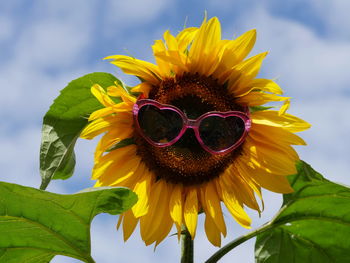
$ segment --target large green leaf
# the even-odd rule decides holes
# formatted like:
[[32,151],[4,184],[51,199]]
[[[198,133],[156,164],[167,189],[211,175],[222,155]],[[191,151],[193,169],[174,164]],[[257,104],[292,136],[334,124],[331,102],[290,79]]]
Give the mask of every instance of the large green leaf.
[[129,190],[124,188],[94,189],[96,190],[69,195],[61,195],[35,189],[14,184],[0,182],[0,263],[17,263],[21,262],[32,263],[44,263],[49,262],[56,255],[63,255],[79,259],[85,262],[94,262],[90,254],[90,224],[95,215],[100,213],[119,214],[131,208],[137,199],[136,195]]
[[344,186],[328,181],[315,171],[306,163],[300,162],[298,165],[298,174],[291,177],[290,179],[295,192],[284,196],[284,203],[277,217],[263,229],[267,230],[257,236],[255,252],[257,262],[272,263],[285,263],[294,262],[303,263],[318,262],[316,263],[337,262],[341,263],[350,262],[350,189]]
[[42,131],[42,139],[40,151],[40,171],[42,179],[42,184],[41,188],[44,189],[51,179],[67,179],[73,174],[75,163],[74,147],[77,139],[88,121],[88,116],[94,111],[103,107],[91,93],[91,86],[96,83],[100,85],[104,88],[114,85],[115,80],[119,82],[113,75],[106,73],[91,73],[75,80],[69,83],[67,87],[62,90],[60,95],[56,99],[44,117]]

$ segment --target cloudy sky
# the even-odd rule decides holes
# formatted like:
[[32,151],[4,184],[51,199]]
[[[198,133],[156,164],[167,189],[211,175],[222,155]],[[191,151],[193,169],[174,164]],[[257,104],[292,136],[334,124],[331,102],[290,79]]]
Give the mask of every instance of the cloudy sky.
[[[267,78],[276,78],[287,96],[293,97],[290,112],[312,123],[312,129],[300,134],[308,143],[308,147],[301,147],[297,149],[301,157],[330,180],[350,185],[350,159],[350,141],[348,135],[350,131],[350,36],[350,1],[340,0],[268,0],[127,0],[60,0],[35,1],[31,0],[0,0],[0,119],[0,180],[36,187],[40,184],[38,159],[42,118],[54,99],[69,81],[87,73],[102,71],[115,74],[129,85],[136,81],[124,75],[113,66],[102,60],[106,55],[129,54],[141,59],[152,60],[151,46],[154,40],[161,38],[163,32],[168,29],[175,33],[182,29],[186,21],[186,26],[199,26],[206,10],[209,16],[217,16],[222,24],[224,38],[231,38],[253,28],[258,29],[257,43],[252,55],[267,50],[269,54],[263,65],[261,76]],[[128,242],[124,244],[121,233],[115,231],[116,217],[101,214],[94,220],[92,230],[92,253],[97,262],[111,263],[118,262],[179,262],[180,247],[175,237],[169,237],[154,250],[144,245],[136,231]],[[69,181],[53,181],[47,190],[59,193],[73,193],[94,184],[89,180],[95,141],[81,141],[77,145],[78,162],[75,175]],[[257,227],[270,219],[280,206],[280,195],[264,192],[266,208],[260,220],[254,212],[248,211],[253,218],[253,227]],[[206,239],[203,230],[203,221],[201,217],[195,242],[195,256],[197,262],[203,262],[216,250]],[[254,239],[234,250],[220,262],[254,262],[253,250]],[[226,215],[229,232],[224,244],[247,232]],[[75,262],[79,261],[59,256],[54,259],[55,263]]]

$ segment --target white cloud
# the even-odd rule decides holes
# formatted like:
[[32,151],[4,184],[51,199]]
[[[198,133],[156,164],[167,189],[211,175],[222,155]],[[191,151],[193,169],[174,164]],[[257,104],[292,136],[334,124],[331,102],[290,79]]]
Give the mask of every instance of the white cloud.
[[13,27],[13,22],[10,18],[9,16],[3,15],[1,16],[0,17],[0,29],[1,27],[0,34],[0,43],[7,40],[12,36],[14,32]]
[[349,1],[339,0],[327,1],[312,0],[310,3],[315,12],[321,18],[325,21],[324,25],[328,36],[337,39],[341,39],[349,41],[350,39],[350,21],[349,17],[350,3]]
[[[2,93],[0,97],[0,114],[2,121],[0,128],[0,146],[2,150],[1,167],[1,180],[37,187],[40,185],[39,164],[39,151],[42,119],[59,90],[66,86],[69,81],[84,74],[86,65],[80,62],[91,40],[90,29],[93,22],[90,18],[94,6],[85,5],[86,1],[75,2],[67,1],[46,1],[32,4],[30,10],[19,18],[15,15],[24,5],[19,2],[6,6],[7,14],[0,18],[6,18],[6,24],[13,25],[3,29],[8,31],[7,35],[13,36],[12,42],[3,48],[7,55],[0,64],[0,85]],[[66,186],[54,183],[48,188],[52,191],[64,193],[69,191]],[[82,6],[76,6],[77,2]]]
[[142,25],[150,22],[154,20],[162,14],[166,9],[170,9],[172,4],[172,0],[136,0],[122,1],[118,1],[109,0],[107,3],[107,7],[109,23],[116,26],[120,25],[124,28],[133,25]]
[[[39,188],[41,181],[39,166],[39,151],[41,136],[41,127],[33,126],[29,126],[19,129],[15,126],[11,127],[6,127],[3,123],[0,127],[0,149],[1,147],[0,162],[1,172],[0,177],[0,181],[8,182],[36,188]],[[85,178],[77,175],[67,181],[52,181],[47,190],[52,192],[64,194],[77,192],[83,188],[91,187],[92,182],[88,180],[89,175],[85,176]],[[84,179],[85,183],[81,183]]]
[[327,97],[322,99],[306,101],[294,105],[290,112],[296,115],[303,115],[312,125],[311,129],[302,134],[309,146],[297,148],[302,158],[309,162],[315,169],[332,181],[344,183],[350,186],[350,180],[348,173],[350,166],[350,148],[349,150],[350,141],[348,134],[350,130],[350,124],[347,120],[350,113],[349,104],[350,106],[350,97],[337,97],[324,95]]
[[17,130],[13,126],[14,131],[11,131],[11,135],[4,136],[4,131],[7,127],[1,127],[0,136],[1,153],[0,160],[0,164],[1,170],[0,181],[5,181],[34,187],[38,187],[40,184],[39,165],[38,156],[39,158],[40,130],[36,127],[29,127],[26,129]]
[[331,96],[347,89],[348,77],[347,70],[350,66],[350,42],[343,42],[322,38],[318,36],[308,27],[296,22],[286,19],[273,17],[263,7],[252,9],[248,20],[243,14],[240,24],[243,31],[252,28],[257,28],[258,35],[256,47],[254,52],[266,50],[270,51],[263,68],[263,72],[268,72],[269,77],[279,76],[278,80],[284,89],[291,91],[290,96],[296,94],[299,96],[320,97],[331,89]]
[[21,59],[18,63],[41,69],[57,67],[63,68],[75,64],[83,58],[84,52],[88,43],[89,34],[78,27],[71,27],[69,22],[64,23],[60,21],[50,21],[44,20],[45,24],[41,21],[33,22],[21,36],[17,43],[17,48],[16,57]]
[[[16,35],[14,41],[3,49],[9,56],[0,65],[0,84],[3,94],[0,98],[0,115],[6,117],[8,122],[33,120],[37,118],[41,119],[59,90],[66,86],[71,79],[81,75],[82,70],[85,66],[87,48],[92,38],[90,34],[92,21],[91,17],[93,9],[92,5],[84,5],[85,1],[81,1],[79,7],[68,1],[45,1],[33,4],[30,12],[24,16],[22,23],[13,23],[18,19],[15,15],[9,16],[9,23],[15,26],[7,26],[8,35]],[[25,26],[21,25],[24,21]]]
[[60,1],[60,4],[56,1],[43,1],[33,6],[32,11],[27,18],[27,22],[25,30],[19,30],[20,33],[14,45],[15,62],[20,65],[27,66],[41,70],[58,67],[62,70],[65,67],[78,64],[84,56],[84,54],[91,38],[91,33],[93,22],[93,6],[84,4],[84,1],[76,1],[73,3],[70,1]]
[[51,263],[82,263],[82,261],[69,257],[65,256],[57,255],[59,256],[55,256],[50,262]]

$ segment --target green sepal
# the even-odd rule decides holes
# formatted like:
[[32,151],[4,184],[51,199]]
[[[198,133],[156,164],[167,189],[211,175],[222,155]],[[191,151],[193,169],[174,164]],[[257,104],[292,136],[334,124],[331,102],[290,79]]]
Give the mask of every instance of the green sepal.
[[249,109],[250,113],[252,113],[260,111],[268,110],[274,107],[268,106],[270,107],[264,106],[250,106]]
[[135,142],[133,138],[127,138],[120,141],[120,142],[114,145],[106,151],[110,152],[117,149],[133,144],[135,144]]

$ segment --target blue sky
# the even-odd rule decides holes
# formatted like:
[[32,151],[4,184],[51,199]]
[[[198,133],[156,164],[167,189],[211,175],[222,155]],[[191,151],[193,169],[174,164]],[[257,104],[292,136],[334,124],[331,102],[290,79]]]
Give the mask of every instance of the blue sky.
[[[138,58],[152,61],[151,45],[155,39],[160,39],[164,31],[169,29],[174,33],[182,29],[186,21],[187,26],[199,26],[206,10],[209,17],[217,16],[222,24],[224,38],[231,38],[253,28],[258,29],[257,43],[252,55],[267,50],[269,54],[265,61],[260,76],[267,78],[275,78],[287,95],[293,97],[290,112],[310,122],[314,126],[300,135],[308,142],[308,147],[297,147],[301,157],[330,180],[350,185],[350,159],[350,140],[348,135],[350,131],[350,19],[348,13],[350,2],[343,0],[289,0],[285,1],[273,0],[203,0],[181,1],[169,0],[88,0],[62,1],[0,0],[0,119],[0,180],[38,187],[40,182],[38,167],[41,121],[53,100],[69,81],[87,73],[103,71],[115,74],[130,86],[136,80],[123,74],[112,65],[101,59],[107,55],[120,54],[131,54]],[[160,244],[155,253],[152,247],[145,247],[137,233],[124,245],[121,233],[115,231],[116,217],[101,214],[94,220],[92,230],[92,253],[97,262],[179,262],[179,246],[175,237],[170,237]],[[77,146],[78,162],[75,175],[69,180],[52,182],[48,190],[59,193],[73,193],[94,184],[89,180],[95,141],[79,140]],[[261,218],[249,210],[254,228],[269,220],[278,209],[281,201],[280,195],[264,192],[266,208]],[[198,262],[204,261],[216,249],[206,240],[201,217],[195,244],[195,256]],[[254,262],[253,250],[254,240],[250,240],[219,262]],[[229,232],[224,244],[246,232],[226,214]],[[65,257],[55,257],[53,263],[80,262]]]

